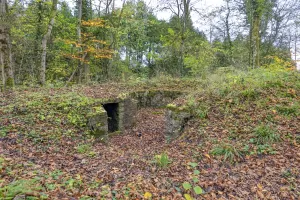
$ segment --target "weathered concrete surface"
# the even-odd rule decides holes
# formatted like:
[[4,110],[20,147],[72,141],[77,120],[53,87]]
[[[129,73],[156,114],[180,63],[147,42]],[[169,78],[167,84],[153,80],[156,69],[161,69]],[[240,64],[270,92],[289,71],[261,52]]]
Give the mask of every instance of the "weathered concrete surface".
[[165,107],[168,104],[183,94],[181,91],[176,91],[162,90],[164,91],[158,90],[147,90],[145,91],[139,91],[132,93],[132,97],[137,100],[138,104],[138,108],[148,107],[159,108]]
[[91,133],[97,137],[106,137],[108,133],[108,122],[107,117],[108,117],[106,112],[102,106],[103,105],[99,105],[92,108],[91,112],[87,115],[87,126]]
[[138,109],[145,107],[149,107],[158,108],[167,107],[166,116],[166,134],[176,138],[182,131],[186,122],[192,116],[189,112],[178,109],[174,106],[168,107],[167,105],[183,94],[181,91],[173,91],[148,90],[142,91],[135,92],[128,94],[122,94],[117,97],[119,98],[103,100],[100,105],[96,108],[94,110],[95,113],[92,113],[88,120],[88,126],[92,133],[97,137],[101,137],[109,135],[108,124],[108,115],[106,111],[103,107],[103,105],[108,104],[118,104],[117,124],[118,130],[116,131],[123,131],[135,125],[136,121],[135,117]]
[[173,106],[167,106],[166,117],[166,136],[170,137],[171,138],[175,138],[179,136],[182,132],[184,129],[184,127],[187,122],[191,117],[192,116],[190,112],[188,110],[177,108]]
[[104,137],[108,136],[109,132],[108,118],[108,114],[104,107],[104,105],[111,104],[118,104],[117,116],[116,120],[117,121],[113,120],[110,122],[117,123],[115,126],[119,128],[115,131],[123,131],[128,128],[132,127],[135,123],[135,118],[137,111],[137,102],[136,100],[129,97],[122,97],[124,98],[119,98],[107,100],[105,100],[99,103],[99,101],[97,106],[93,107],[91,111],[88,113],[87,118],[87,126],[90,132],[97,137]]
[[119,116],[120,120],[119,123],[120,131],[122,131],[125,129],[127,129],[135,125],[136,121],[137,106],[137,102],[136,100],[131,98],[127,98],[122,102],[120,103],[119,110]]

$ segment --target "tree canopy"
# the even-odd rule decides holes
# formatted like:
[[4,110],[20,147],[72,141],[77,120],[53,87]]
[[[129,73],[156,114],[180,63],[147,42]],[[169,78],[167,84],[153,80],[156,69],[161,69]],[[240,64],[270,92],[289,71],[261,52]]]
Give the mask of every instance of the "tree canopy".
[[[299,51],[298,47],[299,33],[299,0],[225,0],[221,6],[209,11],[205,11],[195,5],[196,1],[187,0],[161,1],[159,9],[172,11],[169,21],[159,19],[154,9],[143,1],[123,0],[121,6],[117,6],[115,0],[106,1],[100,0],[91,1],[83,0],[77,0],[75,6],[66,1],[34,0],[8,2],[4,0],[0,5],[1,26],[0,31],[2,83],[3,87],[10,87],[14,85],[33,84],[60,84],[114,81],[125,81],[133,77],[149,78],[163,74],[177,77],[190,76],[203,76],[219,68],[228,67],[243,69],[258,68],[274,61],[275,56],[285,61],[291,61],[291,49],[295,52]],[[195,21],[202,21],[203,26],[195,25]],[[293,57],[297,61],[297,53]],[[204,31],[209,27],[209,31]]]

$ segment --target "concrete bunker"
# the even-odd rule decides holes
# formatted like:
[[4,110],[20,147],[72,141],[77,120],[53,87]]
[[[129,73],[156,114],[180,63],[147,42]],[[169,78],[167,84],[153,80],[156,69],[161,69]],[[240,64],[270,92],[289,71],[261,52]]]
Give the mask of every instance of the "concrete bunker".
[[103,104],[103,108],[104,108],[107,114],[107,116],[108,132],[110,133],[114,132],[119,131],[119,103],[106,103],[108,104]]
[[88,121],[89,121],[88,126],[95,136],[100,137],[106,136],[110,133],[122,131],[133,126],[136,121],[135,117],[138,109],[143,107],[162,108],[166,108],[166,134],[169,135],[178,136],[182,131],[183,127],[186,122],[190,117],[190,113],[185,110],[182,110],[174,105],[168,104],[176,99],[180,96],[185,94],[181,91],[157,90],[148,91],[150,90],[146,90],[142,91],[139,91],[126,94],[115,99],[111,99],[108,101],[100,101],[98,109],[102,111],[96,113],[93,111],[91,117]]

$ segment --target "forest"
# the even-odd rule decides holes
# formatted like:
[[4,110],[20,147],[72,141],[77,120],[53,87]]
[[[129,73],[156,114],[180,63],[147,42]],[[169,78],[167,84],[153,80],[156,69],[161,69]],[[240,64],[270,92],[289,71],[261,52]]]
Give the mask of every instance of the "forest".
[[[276,58],[286,61],[292,61],[291,51],[298,52],[297,42],[299,38],[299,0],[279,0],[273,1],[263,0],[251,1],[243,0],[235,1],[227,0],[220,6],[208,11],[194,6],[202,3],[193,0],[177,1],[160,1],[160,8],[152,8],[144,1],[122,1],[108,0],[90,1],[84,0],[73,2],[57,1],[13,1],[1,0],[1,70],[2,88],[17,85],[45,85],[49,84],[61,86],[67,83],[81,83],[117,81],[126,81],[137,78],[146,79],[163,75],[174,77],[204,77],[218,69],[227,68],[246,70],[269,64]],[[158,19],[155,13],[157,9],[171,12],[171,18],[167,21]],[[196,28],[191,18],[192,14],[195,21],[202,21],[201,27]]]
[[300,199],[300,74],[298,70],[300,62],[300,0],[223,0],[207,2],[203,0],[77,0],[73,1],[55,0],[0,0],[0,66],[1,70],[0,95],[0,200],[37,200],[41,199],[90,200],[127,200],[148,199],[157,200],[244,199]]

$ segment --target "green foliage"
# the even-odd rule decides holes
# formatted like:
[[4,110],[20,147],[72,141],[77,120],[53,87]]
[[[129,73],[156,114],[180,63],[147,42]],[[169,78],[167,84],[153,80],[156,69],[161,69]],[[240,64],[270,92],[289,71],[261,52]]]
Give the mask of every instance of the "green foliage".
[[92,148],[92,146],[88,144],[81,144],[77,146],[76,149],[78,153],[85,154],[90,152]]
[[193,168],[197,167],[198,165],[198,163],[189,162],[188,164]]
[[233,145],[227,143],[223,143],[216,146],[212,149],[211,154],[217,156],[222,156],[224,157],[224,161],[227,161],[234,162],[234,161],[242,158],[242,152],[234,147]]
[[254,130],[255,142],[257,144],[264,144],[277,142],[281,140],[280,135],[276,133],[276,130],[271,127],[272,126],[262,124],[262,125],[257,126]]
[[254,153],[261,154],[274,154],[277,152],[268,144],[259,144],[261,145],[257,145],[255,150],[257,151]]
[[5,159],[1,157],[0,158],[0,172],[4,167],[5,163]]
[[258,90],[250,88],[251,89],[246,89],[241,91],[241,93],[240,93],[242,98],[249,100],[254,100],[258,98],[260,94],[260,92]]
[[291,106],[278,105],[277,104],[276,109],[278,112],[279,113],[283,115],[290,116],[295,116],[295,117],[299,114],[300,110],[300,108],[299,104],[295,103],[296,104],[292,104]]
[[64,184],[67,190],[72,190],[76,188],[78,188],[78,189],[82,187],[83,183],[82,178],[81,176],[77,174],[75,178],[69,178],[64,181]]
[[204,193],[202,188],[198,186],[196,186],[192,189],[194,189],[194,192],[198,195],[203,194]]
[[171,162],[171,161],[166,153],[163,153],[159,155],[155,155],[154,157],[154,161],[156,165],[162,168],[166,168]]
[[188,182],[184,182],[182,185],[185,190],[190,190],[192,187],[192,185]]
[[205,106],[201,106],[201,105],[197,107],[195,113],[196,111],[196,116],[197,116],[202,119],[203,119],[207,118],[208,114],[208,108]]
[[[199,181],[199,179],[197,178],[200,173],[200,171],[196,169],[198,165],[198,163],[190,162],[188,164],[193,170],[193,176],[191,178],[193,182],[192,181],[192,185],[190,182],[186,181],[183,183],[182,184],[183,189],[187,192],[192,193],[190,192],[194,191],[195,195],[200,195],[204,193],[203,189],[200,186],[196,185]],[[191,195],[189,194],[184,194],[185,198],[188,199],[193,199]]]
[[199,39],[192,42],[194,43],[187,47],[189,48],[191,53],[186,56],[185,55],[184,61],[186,68],[190,69],[191,74],[198,76],[205,76],[208,72],[209,68],[212,64],[214,60],[215,52],[216,54],[216,49],[210,46],[212,45],[207,41],[201,39]]
[[1,127],[0,130],[0,137],[5,137],[6,136],[8,131],[6,127]]
[[7,185],[1,188],[0,189],[0,198],[3,199],[12,199],[17,195],[35,193],[33,192],[38,192],[42,190],[42,186],[38,183],[38,180],[34,179],[24,180],[26,179],[20,179],[22,180],[18,180],[14,181]]

